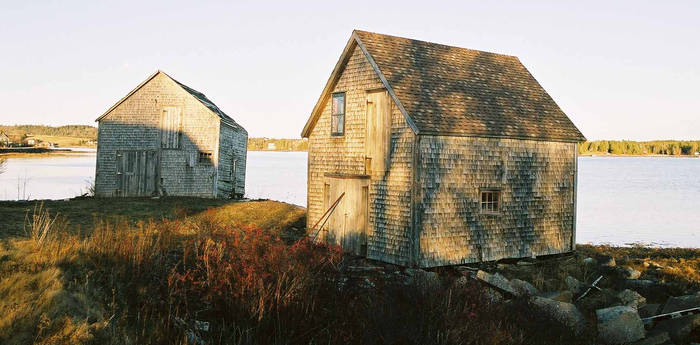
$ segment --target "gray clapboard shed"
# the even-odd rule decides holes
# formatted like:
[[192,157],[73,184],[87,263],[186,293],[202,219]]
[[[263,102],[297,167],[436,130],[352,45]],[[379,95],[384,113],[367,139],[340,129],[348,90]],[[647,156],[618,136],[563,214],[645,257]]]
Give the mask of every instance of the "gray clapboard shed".
[[[309,139],[308,170],[308,227],[323,223],[319,238],[342,245],[346,250],[369,258],[397,264],[427,267],[570,252],[575,248],[575,217],[577,144],[586,139],[516,57],[355,30],[352,34],[303,129],[302,136]],[[327,221],[318,221],[340,195],[344,196]]]
[[95,186],[95,194],[102,197],[119,196],[153,196],[164,195],[229,198],[244,196],[247,149],[247,131],[222,111],[203,94],[177,81],[161,71],[156,71],[98,118],[98,138]]

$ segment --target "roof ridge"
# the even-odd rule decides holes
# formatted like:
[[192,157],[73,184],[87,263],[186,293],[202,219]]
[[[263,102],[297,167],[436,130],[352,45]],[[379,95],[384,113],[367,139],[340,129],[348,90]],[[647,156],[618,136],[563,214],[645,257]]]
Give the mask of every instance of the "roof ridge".
[[508,54],[492,52],[478,49],[468,48],[451,45],[440,43],[422,40],[416,39],[400,36],[391,35],[369,31],[354,29],[353,32],[363,33],[382,36],[389,37],[395,39],[401,39],[434,45],[463,50],[472,51],[480,53],[490,54],[519,59],[516,55],[512,55]]

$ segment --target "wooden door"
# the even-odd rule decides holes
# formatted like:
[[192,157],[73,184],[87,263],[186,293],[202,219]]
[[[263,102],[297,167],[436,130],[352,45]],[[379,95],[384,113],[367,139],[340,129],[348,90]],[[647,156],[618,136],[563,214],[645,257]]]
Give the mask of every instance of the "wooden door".
[[366,133],[365,151],[366,161],[366,168],[368,174],[372,174],[376,172],[384,172],[388,170],[389,164],[389,156],[391,141],[391,103],[387,90],[381,90],[379,91],[368,92],[367,96]]
[[360,178],[330,178],[324,187],[324,203],[327,208],[343,193],[346,193],[327,221],[326,234],[327,241],[342,246],[346,252],[351,252],[358,255],[366,255],[367,242],[368,206],[368,179]]
[[127,151],[117,151],[117,176],[118,186],[117,195],[122,196],[151,196],[156,194],[157,180],[156,170],[158,163],[158,156],[156,151],[150,150],[131,150]]

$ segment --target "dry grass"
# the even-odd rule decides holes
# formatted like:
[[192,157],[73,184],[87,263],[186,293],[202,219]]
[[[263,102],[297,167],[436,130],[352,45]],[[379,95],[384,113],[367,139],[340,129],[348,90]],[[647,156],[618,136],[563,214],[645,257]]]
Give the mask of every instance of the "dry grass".
[[657,280],[668,285],[671,294],[677,295],[700,290],[700,249],[686,248],[654,248],[637,246],[627,247],[615,247],[603,245],[598,246],[584,245],[578,245],[578,250],[581,254],[593,257],[604,255],[614,256],[618,265],[627,265],[643,273],[640,279],[650,279]]
[[[92,217],[93,225],[72,232],[70,219],[75,219],[64,204],[61,212],[66,222],[55,220],[57,207],[37,206],[27,221],[32,222],[37,215],[37,234],[47,233],[41,242],[32,237],[9,237],[0,243],[0,344],[185,344],[202,340],[209,344],[517,344],[590,343],[587,339],[575,339],[555,323],[532,314],[525,300],[507,304],[491,304],[479,286],[454,287],[447,276],[440,286],[428,290],[390,278],[379,272],[367,278],[376,287],[367,289],[367,279],[341,276],[342,262],[346,259],[337,248],[296,239],[304,222],[304,209],[276,202],[226,203],[200,212],[181,205],[168,210],[174,216],[136,220],[125,217]],[[209,332],[199,331],[193,326],[196,320],[209,322]]]

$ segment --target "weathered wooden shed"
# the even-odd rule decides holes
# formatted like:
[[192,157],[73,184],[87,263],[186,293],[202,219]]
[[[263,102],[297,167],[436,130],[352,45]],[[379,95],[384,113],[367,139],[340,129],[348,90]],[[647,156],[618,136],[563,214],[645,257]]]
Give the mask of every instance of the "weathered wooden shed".
[[161,71],[156,71],[98,118],[98,135],[95,192],[96,196],[148,196],[163,195],[228,198],[244,196],[247,149],[247,131],[222,111],[203,94],[177,81]]
[[[342,245],[347,251],[385,262],[426,267],[562,253],[575,249],[577,144],[586,139],[516,57],[355,30],[352,34],[302,132],[302,137],[309,138],[308,171],[308,228],[323,223],[319,237]],[[326,221],[322,215],[344,194]]]

